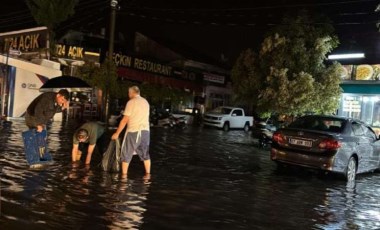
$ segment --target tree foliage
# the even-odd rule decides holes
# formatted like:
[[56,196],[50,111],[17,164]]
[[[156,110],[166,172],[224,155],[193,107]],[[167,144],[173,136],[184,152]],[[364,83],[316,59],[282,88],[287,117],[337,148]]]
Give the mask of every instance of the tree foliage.
[[302,114],[306,112],[331,113],[337,109],[341,92],[340,85],[340,74],[341,66],[336,63],[327,67],[325,63],[327,54],[333,50],[338,44],[338,38],[334,35],[332,27],[327,23],[316,23],[327,20],[322,18],[313,18],[306,13],[302,12],[294,18],[285,18],[282,24],[273,29],[264,40],[257,55],[251,50],[243,51],[233,67],[232,74],[233,85],[237,101],[244,102],[255,107],[256,111],[260,113],[274,113],[290,115]]
[[105,92],[108,90],[111,97],[120,97],[122,94],[122,90],[120,85],[118,82],[117,68],[115,64],[107,58],[100,66],[93,62],[87,62],[82,66],[78,69],[78,75],[81,79],[85,80],[88,84],[101,90]]
[[32,15],[38,24],[46,26],[50,29],[52,29],[60,23],[66,20],[70,16],[74,14],[74,8],[78,2],[78,0],[27,0],[27,5],[32,14]]
[[50,47],[54,47],[55,39],[54,34],[54,30],[59,24],[67,19],[75,13],[74,9],[77,4],[80,0],[27,0],[26,2],[29,9],[33,17],[38,25],[42,25],[48,27],[48,38],[50,42]]
[[232,70],[231,76],[232,78],[235,93],[234,96],[234,100],[241,104],[250,104],[256,106],[256,100],[252,100],[255,96],[259,94],[260,90],[262,87],[262,80],[260,77],[258,66],[256,65],[257,61],[257,55],[250,49],[249,49],[242,52],[238,58]]

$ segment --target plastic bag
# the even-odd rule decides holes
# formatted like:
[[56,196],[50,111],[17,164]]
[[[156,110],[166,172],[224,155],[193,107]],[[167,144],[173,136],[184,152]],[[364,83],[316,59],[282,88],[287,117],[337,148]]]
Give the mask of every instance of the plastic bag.
[[22,135],[24,143],[26,159],[29,165],[41,164],[48,163],[52,161],[52,157],[50,153],[48,152],[47,147],[47,132],[48,131],[44,130],[41,132],[37,132],[37,131],[33,129],[23,132]]
[[121,149],[120,142],[117,138],[117,140],[112,140],[109,144],[107,149],[103,155],[101,166],[104,171],[113,172],[119,172],[120,170],[120,159]]

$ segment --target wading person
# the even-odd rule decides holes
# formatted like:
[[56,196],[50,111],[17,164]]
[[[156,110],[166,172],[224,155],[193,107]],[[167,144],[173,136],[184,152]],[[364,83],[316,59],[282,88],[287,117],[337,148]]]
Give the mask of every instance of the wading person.
[[29,130],[22,133],[24,144],[25,150],[25,154],[27,161],[31,167],[38,167],[42,166],[42,163],[52,162],[52,157],[47,149],[47,133],[45,129],[48,122],[53,118],[56,113],[60,112],[68,107],[69,92],[65,89],[61,89],[58,93],[52,92],[47,92],[40,95],[31,102],[27,109],[25,116],[25,120],[27,127],[28,125]]
[[58,93],[52,92],[46,92],[40,95],[31,102],[27,109],[25,116],[25,121],[27,126],[31,129],[35,129],[40,132],[45,129],[46,124],[53,118],[56,113],[62,112],[62,110],[67,108],[68,106],[69,93],[66,89],[61,89]]
[[104,154],[104,147],[106,146],[105,127],[97,122],[86,122],[74,133],[73,137],[72,160],[73,163],[80,161],[82,153],[87,153],[85,161],[85,165],[89,165],[91,161],[92,155],[94,151],[96,146],[100,154]]
[[120,134],[127,124],[127,129],[124,138],[121,149],[122,175],[124,177],[126,177],[128,170],[129,164],[135,152],[144,163],[145,170],[145,174],[144,178],[148,179],[150,176],[151,162],[149,152],[150,137],[149,112],[149,104],[146,99],[140,96],[140,91],[137,85],[129,88],[129,100],[123,113],[123,117],[115,133],[113,134],[112,139],[114,140],[118,139]]

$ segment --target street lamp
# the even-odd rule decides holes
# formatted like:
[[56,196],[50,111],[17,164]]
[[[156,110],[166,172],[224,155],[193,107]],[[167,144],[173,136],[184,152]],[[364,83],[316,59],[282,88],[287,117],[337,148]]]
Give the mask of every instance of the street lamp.
[[111,0],[110,4],[111,8],[110,23],[110,30],[109,41],[109,45],[108,58],[112,58],[114,47],[114,38],[115,26],[116,14],[116,10],[118,7],[118,1],[116,0]]
[[[108,54],[108,64],[106,64],[109,65],[112,60],[113,55],[114,51],[114,38],[115,28],[116,14],[116,10],[118,7],[118,1],[116,0],[111,0],[110,3],[111,8],[110,21],[109,41]],[[106,81],[105,98],[105,103],[104,120],[107,124],[108,121],[109,113],[109,88],[108,81]],[[109,75],[110,67],[108,66],[108,79]]]

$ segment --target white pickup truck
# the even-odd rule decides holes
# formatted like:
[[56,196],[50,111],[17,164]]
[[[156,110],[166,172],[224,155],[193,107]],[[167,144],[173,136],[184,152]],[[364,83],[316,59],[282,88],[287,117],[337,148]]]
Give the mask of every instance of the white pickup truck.
[[221,128],[225,131],[228,131],[230,128],[235,129],[243,129],[248,132],[250,128],[253,124],[253,117],[249,116],[245,116],[244,110],[242,108],[230,107],[219,107],[205,114],[203,120],[203,124],[206,126],[211,126],[219,128]]

